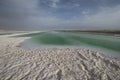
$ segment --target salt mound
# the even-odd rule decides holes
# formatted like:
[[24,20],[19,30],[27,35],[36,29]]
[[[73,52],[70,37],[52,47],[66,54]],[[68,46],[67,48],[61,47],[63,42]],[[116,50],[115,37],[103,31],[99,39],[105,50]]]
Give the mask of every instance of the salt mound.
[[25,50],[21,48],[18,45],[26,39],[28,38],[19,38],[3,37],[4,36],[0,37],[0,79],[3,80],[120,80],[120,60],[110,57],[105,56],[101,54],[98,52],[96,52],[84,49],[71,49],[67,48],[63,49],[56,49],[58,48],[39,50]]

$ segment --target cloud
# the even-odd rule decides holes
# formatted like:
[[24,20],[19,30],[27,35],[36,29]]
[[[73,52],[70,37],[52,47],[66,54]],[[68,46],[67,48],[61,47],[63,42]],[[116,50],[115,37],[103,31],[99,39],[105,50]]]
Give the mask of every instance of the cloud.
[[[38,4],[39,1],[37,0],[4,0],[0,1],[1,4],[2,2],[3,8],[0,8],[0,28],[15,29],[32,29],[30,30],[35,29],[49,29],[49,27],[57,25],[60,21],[56,18],[53,16],[46,15],[46,13],[44,13],[44,10],[43,12],[41,8],[39,11]],[[58,2],[54,0],[55,1],[51,0],[54,2]]]
[[[49,15],[45,12],[43,11],[45,10],[39,8],[38,3],[40,1],[36,0],[22,0],[16,1],[18,0],[14,0],[8,1],[10,0],[6,0],[1,2],[4,4],[8,3],[7,4],[7,5],[3,6],[5,7],[1,9],[0,10],[1,13],[2,11],[2,15],[0,12],[0,24],[0,28],[7,29],[28,30],[44,30],[55,29],[59,29],[70,28],[67,25],[70,21],[65,20],[58,18],[57,17],[53,15]],[[52,0],[53,4],[59,2],[59,0]]]
[[30,16],[38,14],[37,8],[36,3],[37,5],[37,0],[4,0],[0,1],[2,5],[2,7],[0,7],[0,17],[1,19],[2,18],[1,20],[0,18],[1,21],[2,21],[3,18],[4,20],[12,22],[11,21],[15,22],[14,21],[16,22],[17,20],[18,22],[21,21],[21,22],[24,21]]
[[51,0],[52,4],[51,7],[56,8],[57,8],[57,2],[58,4],[60,0]]
[[119,23],[120,19],[120,14],[119,16],[120,12],[120,6],[116,6],[116,7],[104,9],[99,11],[98,13],[94,15],[88,16],[85,18],[84,19],[82,23],[83,26],[89,26],[89,28],[94,29],[120,29],[120,21]]
[[[96,10],[99,12],[94,12],[94,14],[90,15],[91,11],[91,9],[87,10],[85,9],[80,11],[76,11],[79,9],[73,10],[73,8],[70,9],[69,8],[71,4],[66,7],[60,8],[60,4],[58,9],[58,4],[59,2],[64,0],[52,0],[48,1],[52,3],[48,3],[46,2],[50,8],[48,9],[52,10],[51,13],[52,14],[48,14],[49,11],[48,10],[45,6],[42,6],[43,3],[39,0],[0,0],[0,28],[7,29],[12,29],[25,30],[23,29],[30,30],[40,30],[47,29],[45,30],[52,29],[120,29],[120,14],[120,5],[113,7],[103,7],[99,8],[102,10]],[[79,3],[75,5],[78,8],[83,8]],[[56,9],[57,12],[53,13]],[[67,16],[70,18],[66,19],[66,17]],[[73,14],[73,16],[72,16],[68,14]],[[71,11],[65,11],[69,9],[69,10]],[[76,12],[81,12],[80,14]],[[41,6],[39,3],[42,3]],[[74,3],[73,5],[75,6]],[[60,18],[63,17],[65,18]],[[51,4],[51,8],[50,6]],[[60,9],[60,12],[59,10]]]

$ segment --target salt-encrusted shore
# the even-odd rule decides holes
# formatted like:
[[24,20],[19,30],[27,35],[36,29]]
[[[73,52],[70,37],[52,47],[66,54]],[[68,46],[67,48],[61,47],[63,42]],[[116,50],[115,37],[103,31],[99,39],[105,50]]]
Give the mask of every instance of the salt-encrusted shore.
[[22,48],[20,44],[25,40],[29,38],[23,37],[12,37],[5,35],[1,35],[0,38],[0,80],[120,80],[120,60],[114,58],[108,57],[103,55],[98,52],[96,52],[84,49],[71,49],[67,48],[63,49],[56,49],[58,48],[39,50],[26,50]]

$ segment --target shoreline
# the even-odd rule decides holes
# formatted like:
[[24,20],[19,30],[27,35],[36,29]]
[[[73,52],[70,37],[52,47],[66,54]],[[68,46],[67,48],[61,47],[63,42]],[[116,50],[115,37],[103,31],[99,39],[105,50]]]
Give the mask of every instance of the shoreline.
[[87,50],[85,49],[68,49],[70,48],[62,49],[57,49],[57,48],[41,50],[38,49],[34,50],[26,50],[22,48],[21,48],[20,44],[24,41],[28,39],[28,37],[11,37],[6,35],[4,36],[0,36],[0,78],[3,80],[14,80],[16,79],[21,80],[19,79],[34,80],[38,79],[47,80],[61,80],[75,80],[79,79],[84,80],[95,80],[93,79],[102,80],[107,80],[112,79],[119,80],[120,78],[120,60],[118,59],[106,56],[104,54],[100,54],[99,52]]
[[70,45],[43,45],[37,44],[31,41],[30,37],[29,39],[25,40],[24,42],[20,43],[20,47],[26,50],[36,50],[40,49],[38,50],[50,49],[50,50],[55,48],[58,49],[68,49],[66,48],[73,49],[84,49],[92,51],[98,52],[107,56],[115,58],[120,58],[119,52],[115,51],[109,50],[106,49],[93,46],[84,46]]

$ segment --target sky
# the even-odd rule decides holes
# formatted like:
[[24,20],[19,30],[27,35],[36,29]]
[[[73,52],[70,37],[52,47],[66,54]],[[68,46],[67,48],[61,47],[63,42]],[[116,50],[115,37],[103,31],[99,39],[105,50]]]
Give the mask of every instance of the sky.
[[120,30],[120,0],[0,0],[0,29],[15,30],[56,30],[60,29],[65,30],[63,29],[80,30]]

